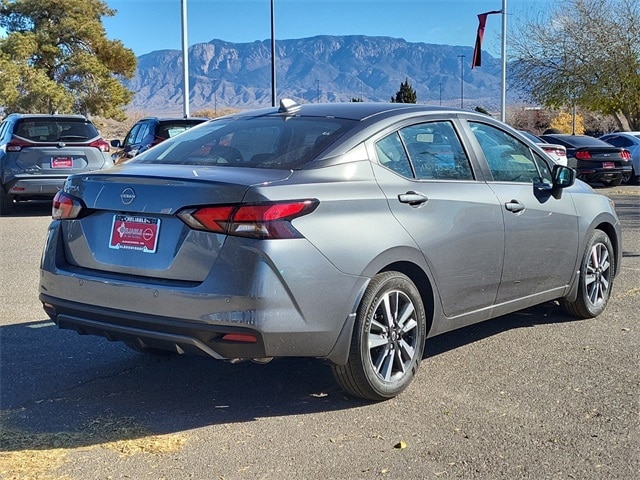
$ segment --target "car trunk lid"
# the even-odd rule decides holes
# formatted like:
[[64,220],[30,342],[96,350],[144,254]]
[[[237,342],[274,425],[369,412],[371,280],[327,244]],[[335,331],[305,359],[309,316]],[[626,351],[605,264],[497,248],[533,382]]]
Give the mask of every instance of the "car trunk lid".
[[64,191],[81,199],[94,199],[86,203],[86,212],[77,219],[63,222],[66,260],[72,266],[106,273],[150,277],[163,281],[194,282],[203,281],[215,262],[226,238],[224,234],[194,230],[177,217],[176,213],[187,207],[241,203],[250,186],[258,183],[267,184],[284,180],[291,172],[279,170],[261,170],[226,167],[199,167],[143,165],[113,169],[110,174],[95,173],[70,177]]

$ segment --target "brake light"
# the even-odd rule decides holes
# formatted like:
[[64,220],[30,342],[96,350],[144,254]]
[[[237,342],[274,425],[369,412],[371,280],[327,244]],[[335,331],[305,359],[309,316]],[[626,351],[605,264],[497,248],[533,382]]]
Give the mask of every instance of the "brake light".
[[559,156],[566,156],[566,151],[558,148],[553,147],[549,148],[545,148],[543,147],[545,151],[545,152]]
[[101,151],[104,152],[109,152],[110,150],[110,146],[108,142],[101,138],[99,138],[90,143],[89,142],[89,146],[97,148]]
[[316,199],[295,201],[248,204],[213,206],[185,210],[178,213],[178,217],[194,229],[203,230],[230,235],[267,239],[300,238],[301,234],[290,224],[293,219],[310,213],[315,210],[319,203]]
[[60,191],[54,196],[52,207],[52,218],[55,220],[74,219],[78,217],[85,206],[81,200],[62,191]]
[[623,150],[621,153],[622,158],[625,160],[631,160],[631,155],[630,151],[626,150]]
[[32,145],[31,143],[27,141],[14,138],[7,143],[6,147],[6,151],[9,152],[18,152],[22,150],[22,148],[27,147]]
[[590,152],[585,150],[586,151],[580,151],[576,152],[575,157],[576,159],[581,160],[588,160],[592,158]]

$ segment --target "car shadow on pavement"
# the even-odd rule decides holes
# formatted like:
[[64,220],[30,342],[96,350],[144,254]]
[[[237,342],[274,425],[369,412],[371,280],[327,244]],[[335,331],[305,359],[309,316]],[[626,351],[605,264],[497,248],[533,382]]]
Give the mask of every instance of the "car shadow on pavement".
[[[99,337],[81,336],[72,331],[60,330],[52,322],[44,320],[37,322],[0,326],[0,451],[53,448],[62,441],[64,448],[74,448],[127,439],[137,436],[177,433],[206,426],[249,422],[277,416],[300,415],[354,408],[370,404],[348,396],[337,386],[327,365],[314,359],[278,359],[264,366],[249,362],[231,364],[200,356],[155,356],[136,353],[120,343],[113,343]],[[547,304],[432,338],[427,341],[425,357],[432,357],[508,330],[573,319],[558,314],[557,306]]]
[[540,325],[568,322],[576,322],[580,320],[565,314],[557,302],[549,302],[523,310],[436,336],[428,339],[426,343],[423,359],[436,356],[465,345],[468,345],[513,329],[528,328]]
[[14,203],[11,216],[16,217],[50,216],[52,211],[52,200],[33,200],[31,201],[27,201]]

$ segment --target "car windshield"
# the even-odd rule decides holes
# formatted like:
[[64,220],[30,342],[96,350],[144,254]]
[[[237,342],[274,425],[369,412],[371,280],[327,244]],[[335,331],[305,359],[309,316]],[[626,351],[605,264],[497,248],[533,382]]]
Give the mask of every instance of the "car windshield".
[[255,167],[277,169],[298,169],[312,160],[356,123],[352,120],[330,117],[262,116],[261,117],[237,118],[232,117],[211,121],[190,129],[178,137],[167,140],[154,149],[140,155],[131,163],[144,164],[165,164]]
[[82,142],[97,137],[98,133],[93,124],[82,119],[46,118],[28,118],[20,121],[17,126],[15,134],[20,137],[33,142],[55,142],[60,141],[75,142]]

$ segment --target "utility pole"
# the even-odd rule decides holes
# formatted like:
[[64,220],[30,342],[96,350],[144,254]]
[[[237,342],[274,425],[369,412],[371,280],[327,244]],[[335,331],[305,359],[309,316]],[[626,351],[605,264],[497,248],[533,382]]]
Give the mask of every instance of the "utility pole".
[[183,110],[184,118],[188,118],[190,114],[189,107],[189,90],[190,92],[189,81],[188,49],[187,32],[187,0],[181,0],[182,14],[182,44],[183,66]]
[[439,85],[439,105],[442,106],[442,84],[441,82],[437,85]]
[[461,93],[461,98],[460,109],[464,108],[464,61],[465,55],[458,55],[458,58],[460,58],[460,63],[461,73],[460,77]]

